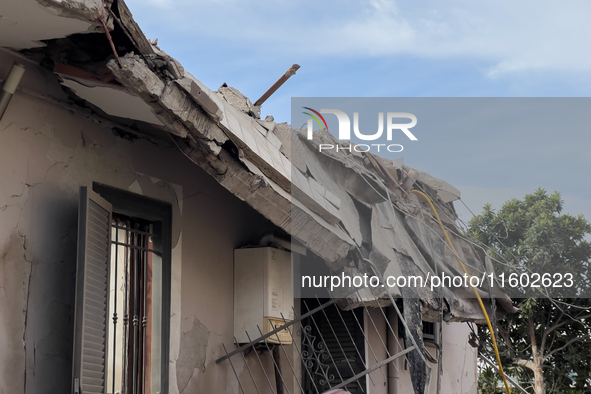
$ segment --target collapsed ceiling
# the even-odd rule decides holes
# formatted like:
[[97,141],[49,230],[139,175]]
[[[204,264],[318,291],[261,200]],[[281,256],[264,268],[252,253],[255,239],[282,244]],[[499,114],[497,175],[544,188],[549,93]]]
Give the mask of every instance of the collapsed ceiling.
[[[327,132],[316,133],[311,142],[288,124],[259,119],[257,108],[237,90],[224,85],[216,92],[209,89],[143,35],[123,1],[74,0],[62,1],[8,0],[15,7],[0,20],[0,46],[8,47],[53,72],[68,94],[70,102],[137,134],[165,132],[182,153],[215,178],[222,186],[247,203],[323,260],[333,273],[361,274],[375,272],[382,276],[419,275],[424,277],[433,273],[464,275],[455,254],[445,242],[443,233],[426,202],[409,193],[411,189],[421,190],[434,202],[461,260],[467,263],[471,276],[493,271],[484,253],[468,241],[457,228],[453,201],[459,198],[460,192],[450,185],[423,172],[371,155],[347,150],[318,152],[314,147],[321,143],[336,144],[335,138]],[[442,290],[437,294],[425,286],[411,289],[392,288],[393,296],[421,299],[424,320],[437,320],[442,310],[447,321],[483,321],[483,314],[469,287]],[[501,311],[513,312],[511,300],[497,289],[480,295],[484,298],[494,297]],[[357,301],[351,297],[349,307],[355,307]]]

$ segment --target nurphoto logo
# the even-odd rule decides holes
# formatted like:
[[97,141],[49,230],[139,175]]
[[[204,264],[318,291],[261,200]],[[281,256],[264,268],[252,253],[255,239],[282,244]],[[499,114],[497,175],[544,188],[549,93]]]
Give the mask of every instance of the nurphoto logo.
[[[310,117],[307,122],[307,140],[313,140],[314,126],[314,121],[324,130],[329,131],[327,123],[322,114],[334,114],[337,118],[339,126],[338,133],[338,141],[349,141],[351,138],[351,124],[349,116],[343,111],[335,109],[323,109],[317,111],[309,107],[302,107],[311,112],[302,112]],[[413,127],[417,124],[417,120],[416,116],[410,113],[402,112],[387,112],[386,117],[386,140],[389,142],[393,140],[394,130],[400,130],[412,141],[418,140],[415,136],[409,129]],[[381,144],[373,143],[371,144],[352,144],[345,146],[329,144],[319,144],[319,151],[335,149],[336,151],[353,149],[357,152],[368,152],[372,150],[380,152],[380,148],[384,148],[390,152],[402,152],[403,146],[399,144]],[[365,141],[376,141],[382,138],[384,130],[384,112],[378,112],[378,128],[377,132],[370,134],[362,133],[359,128],[359,112],[353,112],[353,128],[354,136],[360,140]],[[395,123],[395,119],[409,119],[410,123]]]

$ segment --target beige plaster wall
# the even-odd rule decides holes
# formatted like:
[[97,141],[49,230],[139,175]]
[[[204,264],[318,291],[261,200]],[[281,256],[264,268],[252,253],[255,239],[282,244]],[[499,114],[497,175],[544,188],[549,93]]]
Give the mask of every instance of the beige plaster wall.
[[[170,356],[170,393],[239,393],[240,389],[229,362],[215,364],[215,360],[223,355],[222,342],[230,350],[233,339],[233,250],[237,247],[256,243],[264,233],[276,228],[246,204],[232,195],[172,147],[163,148],[145,139],[126,140],[114,134],[110,126],[91,121],[84,116],[30,95],[17,92],[0,124],[0,350],[0,393],[65,393],[70,391],[78,192],[80,185],[91,187],[93,181],[128,190],[172,203],[173,209],[173,248]],[[442,393],[476,393],[476,352],[467,343],[469,329],[465,324],[453,323],[443,327],[444,374],[441,378]],[[28,64],[21,86],[39,94],[65,98],[52,74]],[[382,352],[377,358],[386,357],[378,333],[386,341],[386,326],[380,311],[374,310],[365,319],[372,346]],[[260,369],[258,358],[252,351],[246,358],[260,393],[272,391]],[[234,356],[232,361],[246,391],[255,389],[241,356]],[[373,384],[368,380],[371,393],[387,393],[386,368],[372,373]],[[283,357],[281,365],[287,376],[300,368],[298,353],[288,346],[291,367]],[[399,393],[412,392],[408,371],[399,359]],[[15,58],[2,51],[0,58],[0,78],[5,76]],[[274,390],[273,365],[267,351],[258,356],[265,366]],[[290,392],[297,391],[297,384],[290,376],[287,380]],[[435,393],[436,378],[433,374],[430,392]],[[367,355],[369,365],[376,363],[372,355]]]
[[[221,354],[221,343],[232,345],[233,311],[233,249],[248,244],[255,244],[262,234],[275,228],[246,204],[236,198],[172,147],[162,148],[145,139],[127,140],[115,135],[110,126],[90,121],[84,116],[30,95],[17,92],[0,124],[0,350],[0,393],[70,393],[74,293],[75,281],[78,191],[80,186],[92,187],[92,182],[98,182],[172,203],[173,209],[173,248],[170,356],[170,393],[238,392],[236,381],[228,362],[216,366],[215,361]],[[63,96],[51,74],[28,63],[21,87],[42,95]],[[14,59],[2,51],[0,58],[0,78],[5,77]],[[236,367],[239,374],[245,374],[244,365]]]

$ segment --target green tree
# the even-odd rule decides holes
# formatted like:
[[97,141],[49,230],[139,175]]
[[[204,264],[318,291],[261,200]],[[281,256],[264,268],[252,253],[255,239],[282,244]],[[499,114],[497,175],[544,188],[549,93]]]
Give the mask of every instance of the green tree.
[[[482,244],[492,258],[496,274],[548,273],[562,275],[572,273],[575,286],[571,288],[554,289],[549,298],[543,287],[519,293],[519,299],[514,296],[513,303],[520,311],[497,322],[499,348],[505,370],[511,375],[519,379],[523,385],[536,394],[574,392],[591,393],[591,305],[590,292],[589,272],[591,257],[591,245],[585,238],[591,231],[591,225],[582,215],[574,216],[562,213],[563,202],[557,192],[549,195],[541,188],[534,193],[526,195],[523,200],[514,199],[506,202],[500,210],[495,212],[488,203],[484,208],[484,212],[472,219],[469,224],[469,234]],[[483,329],[480,333],[480,353],[494,359],[488,331]],[[482,377],[481,387],[490,389],[496,387],[491,381],[494,375],[490,370]]]
[[503,394],[505,389],[505,388],[501,382],[501,377],[499,373],[493,370],[490,366],[479,368],[480,372],[478,383],[478,389],[481,394]]

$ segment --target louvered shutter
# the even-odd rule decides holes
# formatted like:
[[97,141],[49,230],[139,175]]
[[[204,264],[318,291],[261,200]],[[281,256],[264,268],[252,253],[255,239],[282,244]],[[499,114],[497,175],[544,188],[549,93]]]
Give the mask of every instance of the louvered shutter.
[[80,193],[78,231],[78,247],[75,312],[74,348],[73,363],[73,392],[84,394],[91,393],[106,394],[106,376],[108,313],[109,298],[108,283],[109,277],[111,205],[97,194],[81,186]]
[[[363,315],[359,316],[359,311],[354,310],[348,311],[337,311],[338,306],[334,305],[325,309],[320,330],[328,352],[332,355],[332,359],[326,358],[325,363],[333,366],[328,371],[335,376],[336,381],[331,382],[333,386],[341,382],[339,378],[339,373],[343,382],[364,370],[364,361],[360,359],[360,354],[362,355],[364,351],[364,342],[363,333],[360,331],[358,321],[363,322]],[[355,382],[347,385],[346,389],[352,394],[360,392],[359,384]],[[365,380],[362,377],[360,383],[363,388]],[[358,314],[356,321],[354,313]]]

